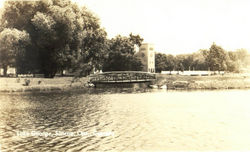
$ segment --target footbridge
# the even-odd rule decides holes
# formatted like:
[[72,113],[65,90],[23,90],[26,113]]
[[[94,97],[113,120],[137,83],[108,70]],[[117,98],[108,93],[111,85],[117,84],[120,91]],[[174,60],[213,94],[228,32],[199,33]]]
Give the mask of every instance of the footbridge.
[[130,83],[141,83],[154,81],[156,79],[156,75],[152,73],[136,71],[114,71],[110,72],[106,72],[95,74],[89,76],[90,78],[90,82],[96,85],[97,84],[113,84]]

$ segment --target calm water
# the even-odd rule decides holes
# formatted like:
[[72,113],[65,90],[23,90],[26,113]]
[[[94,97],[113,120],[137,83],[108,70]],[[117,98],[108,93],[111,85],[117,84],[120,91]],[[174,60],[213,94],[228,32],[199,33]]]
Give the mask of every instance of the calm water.
[[122,151],[126,150],[131,151],[150,150],[148,151],[163,150],[250,150],[250,90],[207,91],[194,91],[190,92],[184,91],[136,91],[126,90],[114,90],[108,91],[98,90],[87,93],[76,92],[68,93],[30,93],[12,94],[0,93],[0,142],[2,151],[110,151]]

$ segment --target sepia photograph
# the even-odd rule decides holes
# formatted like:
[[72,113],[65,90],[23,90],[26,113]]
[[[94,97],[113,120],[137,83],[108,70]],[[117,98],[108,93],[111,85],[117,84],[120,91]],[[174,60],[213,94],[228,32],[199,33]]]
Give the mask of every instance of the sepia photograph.
[[178,152],[215,152],[250,151],[250,0],[0,0],[0,152]]

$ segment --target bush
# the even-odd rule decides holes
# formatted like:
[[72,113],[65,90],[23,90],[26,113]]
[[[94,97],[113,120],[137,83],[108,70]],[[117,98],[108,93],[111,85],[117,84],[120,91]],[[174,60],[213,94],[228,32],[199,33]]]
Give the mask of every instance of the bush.
[[24,82],[26,82],[22,85],[26,86],[29,86],[30,84],[30,80],[29,79],[25,79]]

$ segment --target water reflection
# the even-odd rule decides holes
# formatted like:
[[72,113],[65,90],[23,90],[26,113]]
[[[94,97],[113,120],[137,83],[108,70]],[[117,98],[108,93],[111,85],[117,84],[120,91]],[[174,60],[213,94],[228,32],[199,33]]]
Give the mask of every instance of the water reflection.
[[[145,89],[141,90],[137,90],[126,88],[100,89],[91,89],[87,92],[75,91],[77,92],[64,92],[42,93],[0,94],[0,141],[2,150],[11,151],[51,151],[63,151],[112,150],[200,150],[250,150],[250,131],[250,111],[249,113],[250,104],[248,100],[250,96],[249,90],[211,91],[196,91],[192,92],[182,91],[151,90]],[[52,136],[45,136],[41,133],[50,133],[55,134]],[[38,133],[35,135],[25,135],[25,133]]]

